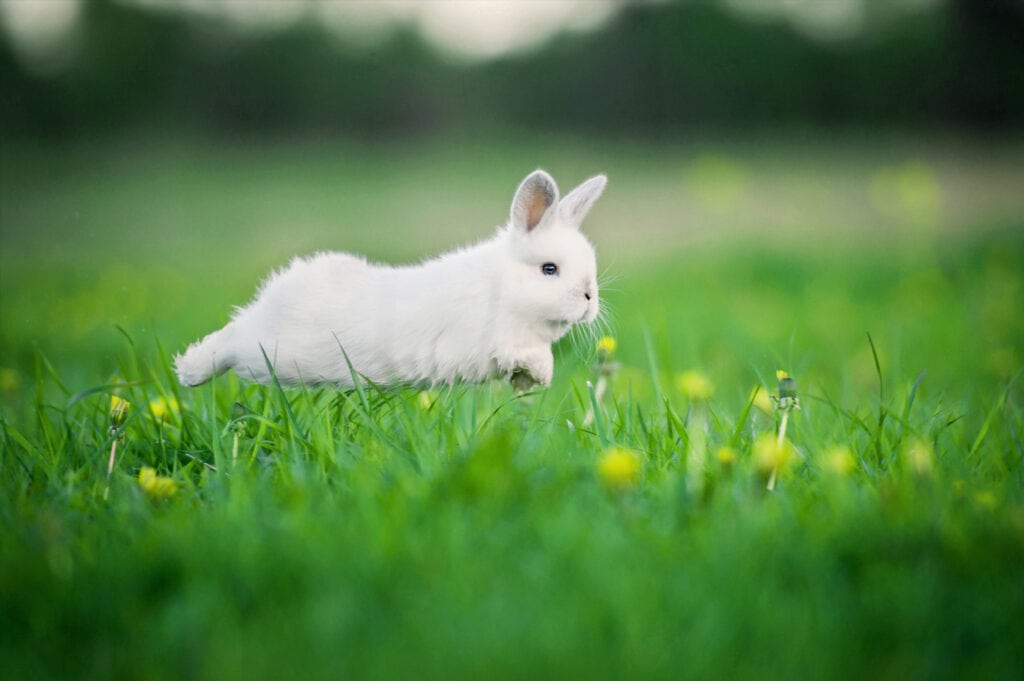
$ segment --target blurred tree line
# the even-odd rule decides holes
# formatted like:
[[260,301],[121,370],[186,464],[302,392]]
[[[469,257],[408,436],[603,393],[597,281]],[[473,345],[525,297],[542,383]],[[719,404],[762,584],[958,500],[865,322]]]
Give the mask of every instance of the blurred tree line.
[[421,133],[482,126],[643,134],[746,125],[939,125],[1002,130],[1019,128],[1024,120],[1024,4],[1017,0],[948,0],[843,40],[817,41],[783,23],[753,23],[710,1],[628,5],[605,28],[586,34],[565,34],[536,51],[478,63],[456,63],[438,54],[409,29],[398,29],[373,47],[349,45],[311,19],[274,32],[241,32],[221,22],[180,12],[95,0],[84,3],[76,35],[76,56],[66,68],[49,74],[38,74],[21,63],[9,44],[0,44],[0,122],[6,135],[64,137],[159,125],[215,131],[366,136]]

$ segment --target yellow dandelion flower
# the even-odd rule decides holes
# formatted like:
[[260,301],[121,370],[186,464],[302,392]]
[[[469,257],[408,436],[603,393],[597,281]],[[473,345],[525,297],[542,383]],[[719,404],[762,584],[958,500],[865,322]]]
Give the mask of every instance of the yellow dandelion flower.
[[178,413],[179,409],[179,405],[177,401],[174,397],[167,397],[159,396],[150,401],[149,406],[150,412],[155,419],[161,421],[165,420],[170,416]]
[[635,454],[621,447],[612,447],[599,458],[597,468],[599,478],[608,488],[622,490],[632,487],[638,479],[640,470],[640,461]]
[[906,464],[911,471],[920,476],[926,476],[931,473],[934,465],[934,457],[931,445],[927,442],[923,440],[914,440],[905,446],[903,450],[903,458]]
[[785,439],[780,443],[776,436],[768,433],[758,436],[753,445],[753,458],[758,471],[767,474],[784,469],[793,459],[794,449],[790,442]]
[[177,493],[178,489],[177,483],[171,478],[157,475],[154,469],[150,467],[144,467],[139,471],[138,481],[139,487],[150,500],[157,502],[166,500],[172,497]]
[[773,404],[769,393],[763,386],[757,386],[752,390],[751,395],[752,401],[754,406],[763,412],[770,414],[773,410]]
[[788,374],[785,370],[779,369],[776,372],[776,376],[778,381],[782,381],[783,379],[790,378]]
[[126,418],[128,409],[130,408],[130,403],[126,400],[116,395],[112,395],[110,406],[110,418],[112,427],[116,428],[122,425]]
[[676,385],[679,391],[690,400],[698,402],[707,400],[714,393],[714,386],[708,377],[701,372],[693,370],[680,373],[676,378]]
[[845,446],[840,445],[831,448],[826,451],[824,455],[823,460],[825,470],[838,477],[846,477],[855,471],[857,467],[857,460],[849,448]]
[[731,447],[722,447],[717,450],[715,457],[719,463],[724,466],[730,466],[734,464],[738,457],[737,451]]
[[598,353],[608,356],[613,354],[617,349],[617,340],[611,336],[602,336],[597,343],[597,349]]

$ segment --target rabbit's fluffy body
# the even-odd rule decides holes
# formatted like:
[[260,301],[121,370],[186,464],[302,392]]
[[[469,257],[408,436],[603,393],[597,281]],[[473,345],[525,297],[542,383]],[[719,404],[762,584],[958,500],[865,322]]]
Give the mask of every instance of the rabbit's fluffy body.
[[[397,267],[369,262],[361,257],[344,253],[323,253],[296,259],[267,279],[250,305],[238,309],[228,325],[189,347],[175,362],[181,383],[195,386],[231,368],[242,378],[268,384],[272,379],[270,365],[278,380],[287,384],[333,383],[345,388],[354,385],[349,363],[355,371],[378,385],[478,382],[497,376],[525,375],[530,381],[547,386],[554,372],[551,345],[577,323],[594,321],[599,310],[595,251],[578,227],[606,184],[604,176],[593,177],[559,202],[555,182],[541,170],[525,178],[513,201],[511,221],[489,239],[417,264]],[[556,265],[557,273],[545,272],[545,265]]]

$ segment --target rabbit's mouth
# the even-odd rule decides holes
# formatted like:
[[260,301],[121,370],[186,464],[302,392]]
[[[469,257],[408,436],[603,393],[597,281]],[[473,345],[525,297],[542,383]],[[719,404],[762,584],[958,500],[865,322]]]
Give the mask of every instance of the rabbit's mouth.
[[594,322],[598,317],[600,308],[598,303],[595,301],[590,301],[587,305],[580,317],[575,323],[584,323],[588,324]]
[[573,326],[578,324],[589,323],[593,321],[596,315],[592,310],[588,309],[576,319],[554,319],[547,322],[551,329],[558,332],[563,333]]

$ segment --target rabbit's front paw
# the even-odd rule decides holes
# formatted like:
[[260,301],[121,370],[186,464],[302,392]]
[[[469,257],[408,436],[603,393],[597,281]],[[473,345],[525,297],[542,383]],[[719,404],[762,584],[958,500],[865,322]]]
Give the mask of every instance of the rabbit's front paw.
[[550,383],[553,375],[553,357],[549,349],[544,349],[528,353],[519,358],[512,373],[511,380],[514,389],[518,392],[524,391],[536,384],[547,387]]
[[536,383],[526,370],[522,369],[515,369],[511,375],[510,382],[515,393],[522,393],[531,389]]

